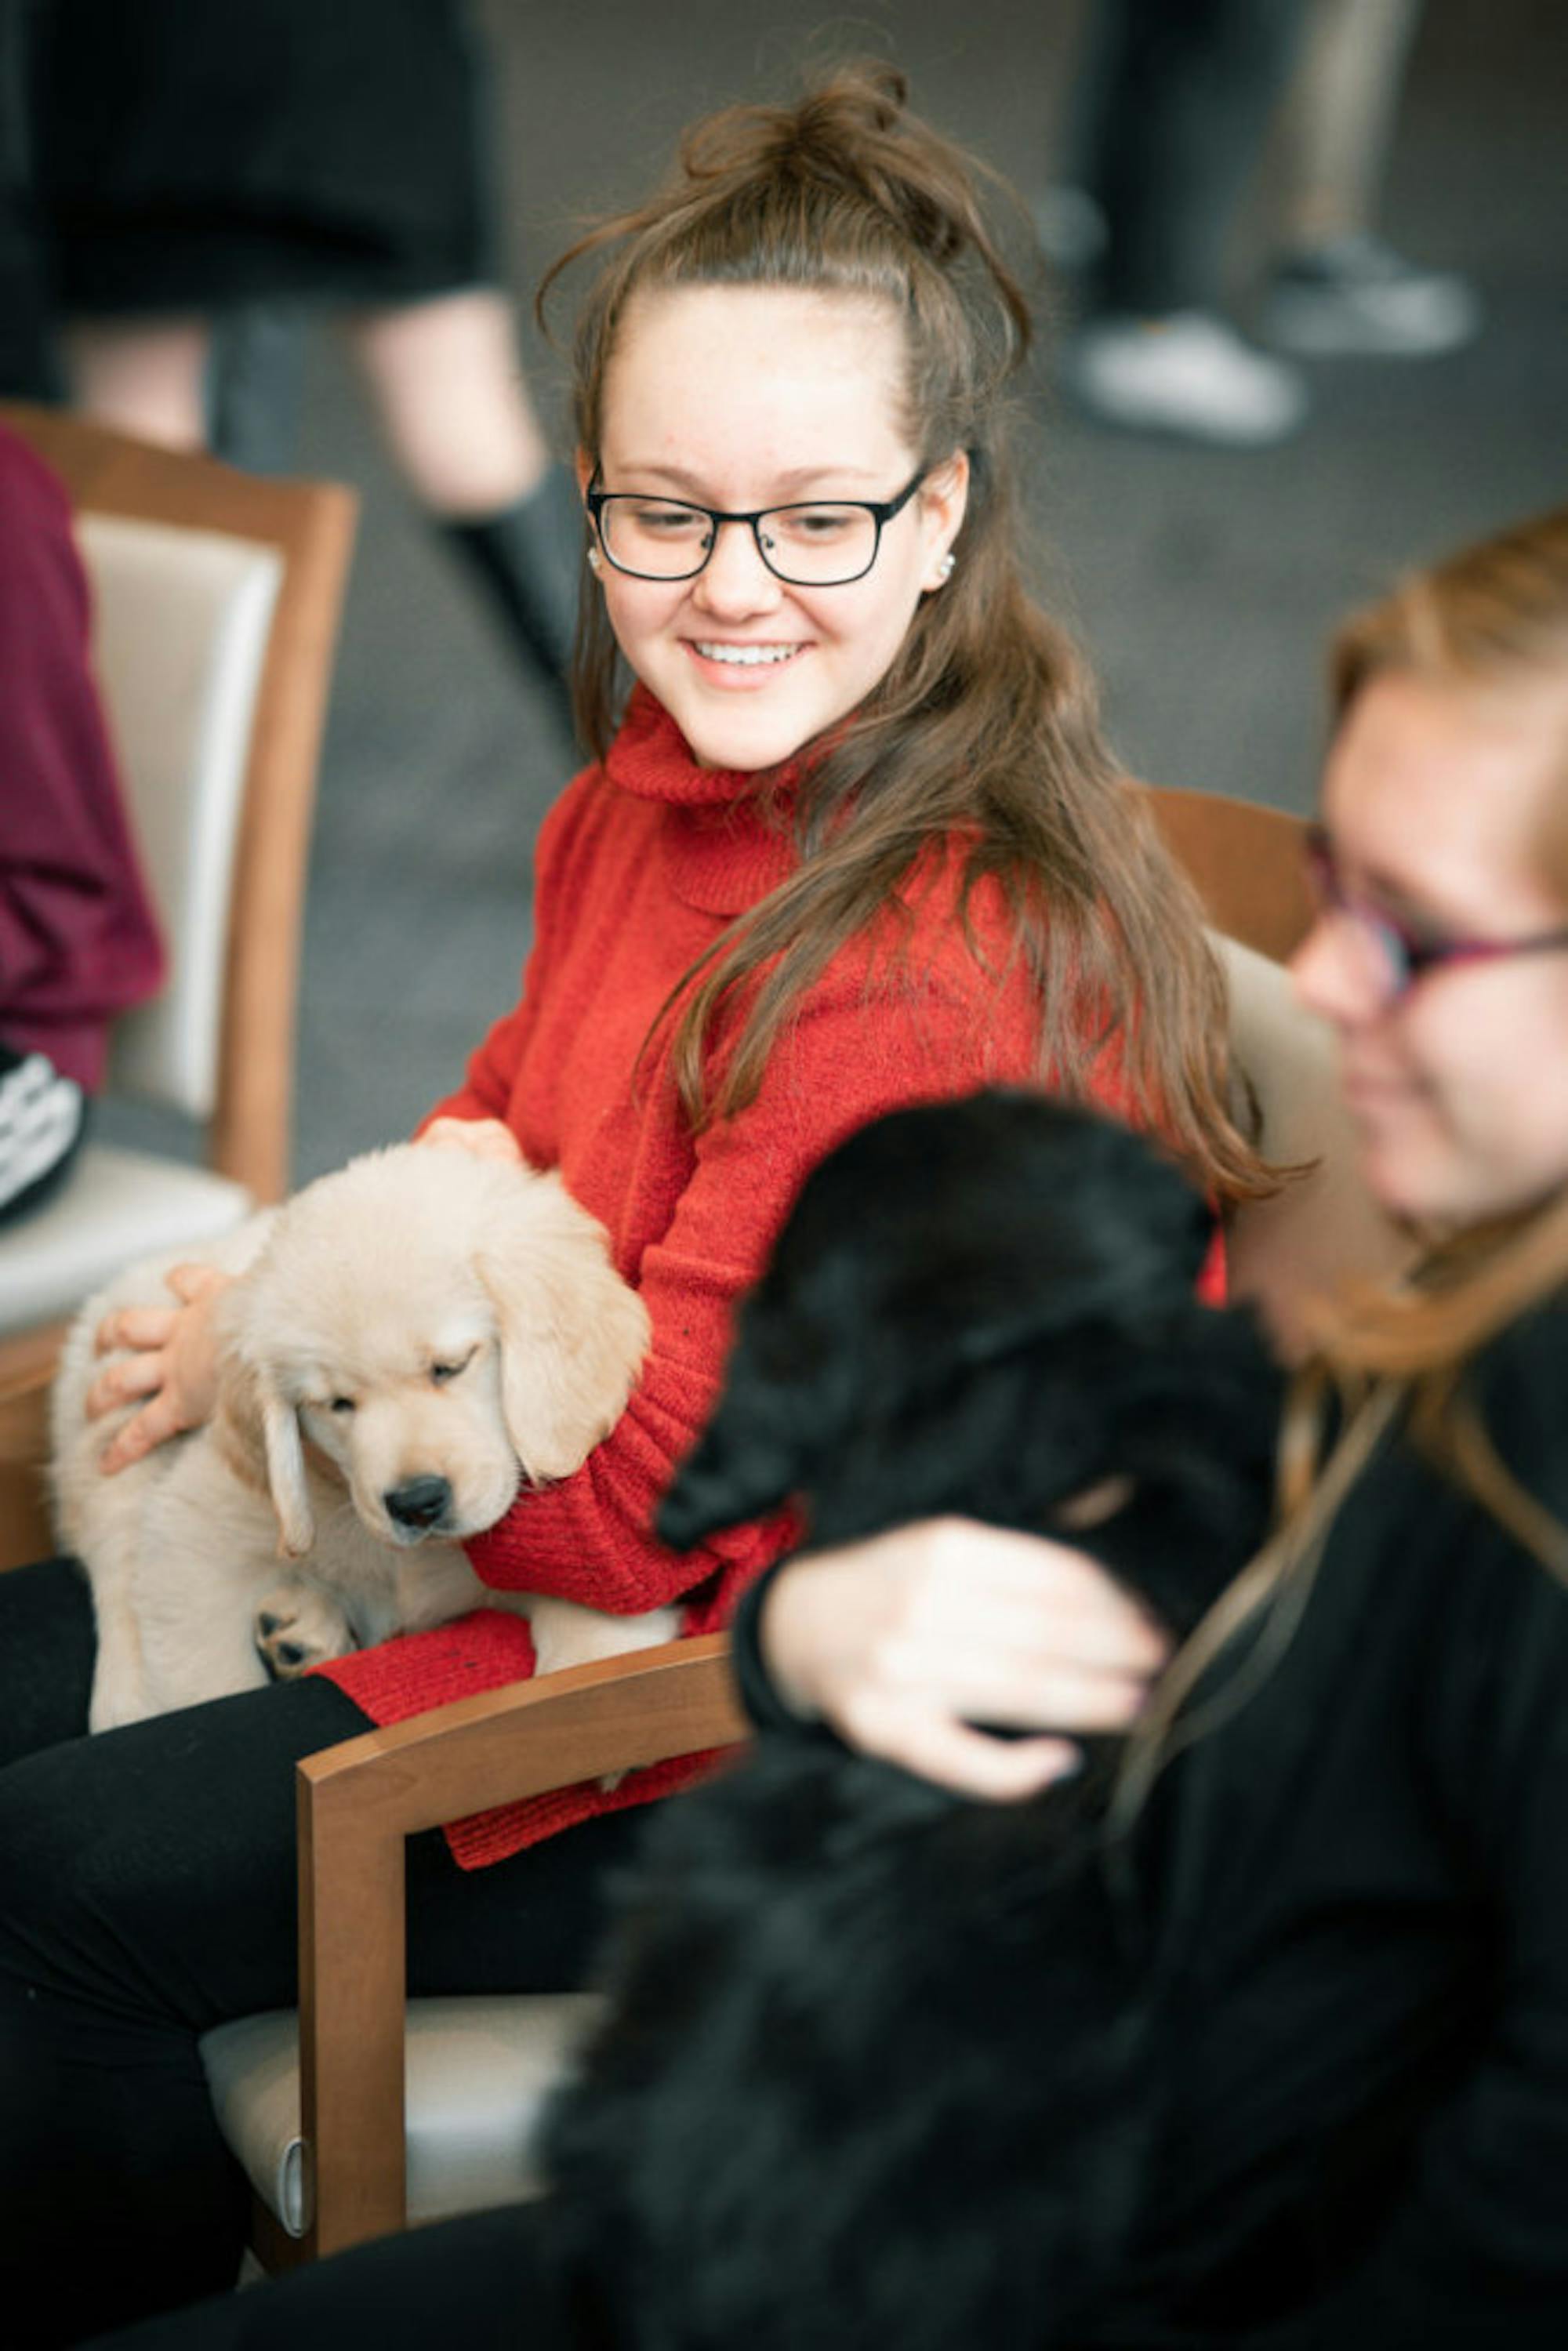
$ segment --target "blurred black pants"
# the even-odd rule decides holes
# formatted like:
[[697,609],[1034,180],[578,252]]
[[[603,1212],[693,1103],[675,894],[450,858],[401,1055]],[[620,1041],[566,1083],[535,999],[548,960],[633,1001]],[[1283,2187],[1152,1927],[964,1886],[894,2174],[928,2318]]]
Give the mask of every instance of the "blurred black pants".
[[1097,0],[1077,100],[1076,160],[1068,175],[1095,199],[1105,217],[1109,242],[1089,296],[1095,310],[1157,315],[1189,308],[1214,308],[1219,298],[1226,239],[1296,53],[1307,0]]
[[[313,1677],[193,1708],[92,1739],[82,1736],[95,1647],[87,1586],[68,1561],[0,1574],[0,2335],[11,2351],[68,2343],[233,2285],[243,2246],[247,2192],[214,2122],[197,2043],[210,2026],[256,2011],[294,2005],[298,1978],[293,1771],[297,1760],[366,1728],[359,1709],[331,1683]],[[636,1837],[635,1813],[592,1822],[482,1872],[459,1871],[438,1832],[410,1842],[410,1990],[416,1993],[563,1990],[580,1982],[601,1921],[602,1882]]]

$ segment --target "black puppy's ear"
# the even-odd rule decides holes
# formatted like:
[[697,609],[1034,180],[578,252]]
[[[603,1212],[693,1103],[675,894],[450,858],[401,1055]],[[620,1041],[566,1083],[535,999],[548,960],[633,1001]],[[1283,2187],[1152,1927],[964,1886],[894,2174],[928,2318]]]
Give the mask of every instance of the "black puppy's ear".
[[661,1542],[676,1551],[687,1551],[709,1534],[767,1513],[785,1501],[797,1487],[787,1455],[753,1431],[732,1432],[727,1421],[727,1398],[681,1466],[657,1512],[654,1530]]
[[789,1311],[766,1283],[743,1307],[722,1395],[702,1436],[681,1466],[654,1520],[659,1540],[677,1550],[687,1549],[708,1534],[765,1514],[813,1484],[824,1441],[842,1417],[846,1361],[806,1316]]

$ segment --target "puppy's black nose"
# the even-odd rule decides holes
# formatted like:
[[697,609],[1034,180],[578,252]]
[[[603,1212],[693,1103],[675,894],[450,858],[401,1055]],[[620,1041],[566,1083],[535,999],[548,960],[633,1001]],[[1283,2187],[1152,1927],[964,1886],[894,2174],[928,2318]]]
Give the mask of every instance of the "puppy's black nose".
[[447,1513],[452,1499],[451,1486],[445,1479],[433,1474],[412,1478],[384,1493],[382,1499],[389,1515],[398,1524],[412,1529],[429,1529],[437,1523]]

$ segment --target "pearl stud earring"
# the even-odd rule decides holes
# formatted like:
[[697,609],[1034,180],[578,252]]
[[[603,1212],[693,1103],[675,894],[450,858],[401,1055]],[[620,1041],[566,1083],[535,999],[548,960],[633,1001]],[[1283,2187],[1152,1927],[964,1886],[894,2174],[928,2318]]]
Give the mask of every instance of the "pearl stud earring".
[[945,553],[940,559],[936,567],[938,583],[945,583],[951,576],[956,567],[956,558],[950,551]]

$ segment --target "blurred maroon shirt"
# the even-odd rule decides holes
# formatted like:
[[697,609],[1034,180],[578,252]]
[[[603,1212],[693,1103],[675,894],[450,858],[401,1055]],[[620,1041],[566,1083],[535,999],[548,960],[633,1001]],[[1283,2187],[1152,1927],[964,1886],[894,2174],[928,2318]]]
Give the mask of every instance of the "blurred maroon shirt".
[[164,969],[159,935],[129,824],[89,662],[89,589],[70,533],[68,500],[58,480],[24,444],[0,426],[0,1042],[44,1051],[62,1072],[94,1089],[101,1082],[110,1025],[116,1015],[156,991]]

